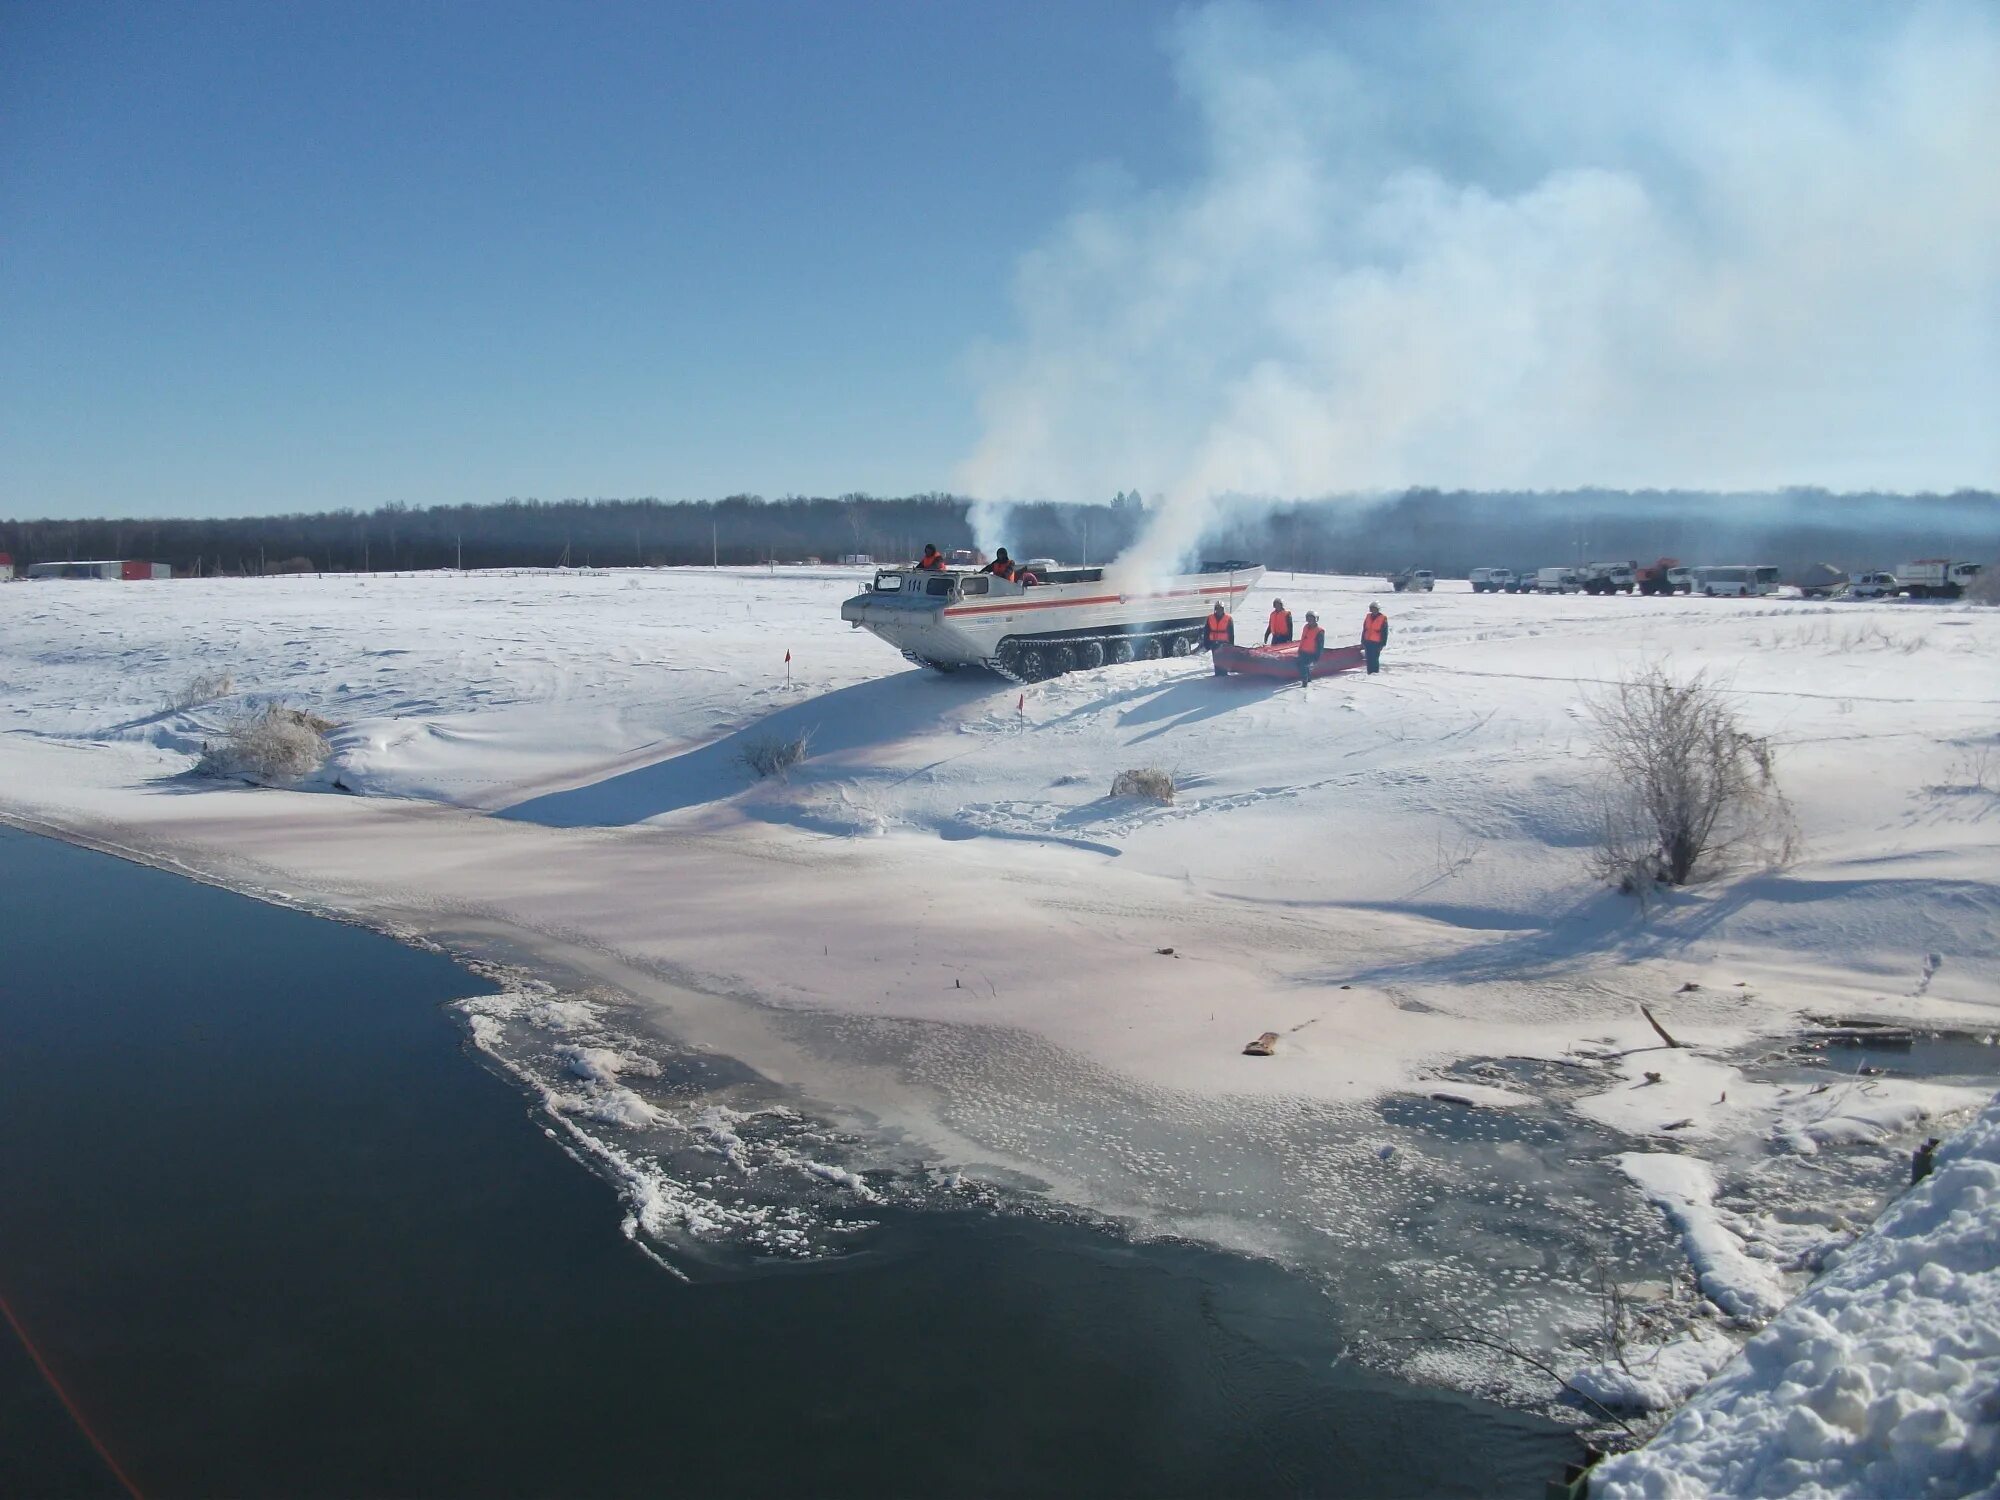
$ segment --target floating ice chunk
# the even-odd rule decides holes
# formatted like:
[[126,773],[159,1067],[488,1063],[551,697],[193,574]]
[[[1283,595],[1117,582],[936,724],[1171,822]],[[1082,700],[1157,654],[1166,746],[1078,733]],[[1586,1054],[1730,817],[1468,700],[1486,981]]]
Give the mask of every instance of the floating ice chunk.
[[1661,1344],[1628,1348],[1620,1358],[1584,1366],[1570,1375],[1570,1384],[1589,1398],[1609,1408],[1642,1411],[1664,1411],[1686,1400],[1738,1352],[1738,1344],[1717,1330],[1695,1326]]
[[1775,1265],[1749,1256],[1739,1235],[1726,1225],[1715,1204],[1716,1184],[1711,1167],[1699,1159],[1671,1154],[1630,1152],[1615,1157],[1618,1167],[1664,1212],[1681,1236],[1702,1291],[1725,1313],[1740,1320],[1758,1320],[1776,1313],[1789,1299],[1789,1293]]

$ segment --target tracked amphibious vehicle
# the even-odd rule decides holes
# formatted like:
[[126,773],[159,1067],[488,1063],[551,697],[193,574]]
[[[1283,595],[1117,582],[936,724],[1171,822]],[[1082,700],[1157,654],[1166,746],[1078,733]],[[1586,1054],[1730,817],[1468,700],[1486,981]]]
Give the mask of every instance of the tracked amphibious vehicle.
[[1203,641],[1203,619],[1217,601],[1233,614],[1265,570],[1259,563],[1204,561],[1196,572],[1155,581],[1122,576],[1117,568],[1055,568],[1028,585],[980,572],[880,569],[868,590],[842,603],[841,618],[880,637],[914,663],[945,672],[977,665],[1024,684],[1107,664],[1190,654]]

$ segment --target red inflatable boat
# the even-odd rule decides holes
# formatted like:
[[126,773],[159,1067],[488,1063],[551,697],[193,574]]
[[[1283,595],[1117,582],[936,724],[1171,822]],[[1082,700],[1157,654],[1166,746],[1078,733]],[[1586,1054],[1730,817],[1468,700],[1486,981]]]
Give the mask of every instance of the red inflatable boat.
[[[1298,647],[1294,644],[1243,647],[1222,644],[1213,648],[1215,660],[1227,673],[1292,680],[1298,677]],[[1364,663],[1363,651],[1358,645],[1327,647],[1314,663],[1310,676],[1318,678],[1360,668]]]

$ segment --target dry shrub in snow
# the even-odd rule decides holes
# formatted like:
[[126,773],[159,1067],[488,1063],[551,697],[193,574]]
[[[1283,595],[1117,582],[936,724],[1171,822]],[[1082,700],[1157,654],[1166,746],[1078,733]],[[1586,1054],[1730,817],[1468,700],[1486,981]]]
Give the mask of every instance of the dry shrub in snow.
[[178,711],[215,701],[228,695],[233,689],[233,677],[227,670],[198,673],[191,677],[177,690],[166,697],[165,708],[169,711]]
[[1953,761],[1948,768],[1945,781],[1931,790],[1935,792],[1954,793],[2000,793],[2000,739],[1990,743],[1968,745],[1963,755]]
[[1642,891],[1651,880],[1682,885],[1735,859],[1755,856],[1775,863],[1789,857],[1795,835],[1790,810],[1776,783],[1773,746],[1742,728],[1720,687],[1701,672],[1683,682],[1656,664],[1628,676],[1590,705],[1595,721],[1595,746],[1607,762],[1612,783],[1603,838],[1593,860],[1598,872],[1627,890]]
[[757,778],[785,778],[791,769],[804,761],[810,753],[811,735],[809,731],[792,738],[769,738],[751,742],[738,754],[738,761]]
[[1162,804],[1173,804],[1177,787],[1171,772],[1158,768],[1137,768],[1118,772],[1110,789],[1112,797],[1143,797]]
[[330,721],[305,711],[270,704],[263,709],[242,714],[226,724],[219,741],[206,744],[195,771],[200,774],[227,777],[246,777],[259,781],[293,781],[317,769],[330,751],[326,735],[335,727]]

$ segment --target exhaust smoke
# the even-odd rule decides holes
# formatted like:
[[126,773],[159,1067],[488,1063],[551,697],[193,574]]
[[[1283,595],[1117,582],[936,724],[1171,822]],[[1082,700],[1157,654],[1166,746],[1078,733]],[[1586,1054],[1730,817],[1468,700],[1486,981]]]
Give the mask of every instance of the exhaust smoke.
[[1100,191],[1019,264],[1019,337],[987,361],[981,440],[956,477],[989,551],[1009,499],[1103,500],[1138,476],[1154,510],[1127,563],[1157,577],[1194,554],[1224,499],[1361,498],[1423,485],[1447,488],[1948,489],[2000,481],[2000,125],[2000,13],[1974,6],[1344,7],[1309,18],[1227,3],[1187,13],[1167,36],[1178,93],[1199,121],[1202,159],[1185,184]]

